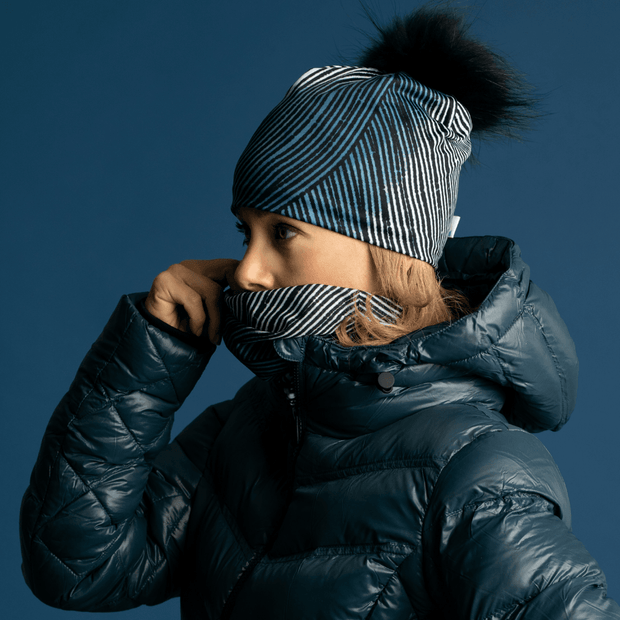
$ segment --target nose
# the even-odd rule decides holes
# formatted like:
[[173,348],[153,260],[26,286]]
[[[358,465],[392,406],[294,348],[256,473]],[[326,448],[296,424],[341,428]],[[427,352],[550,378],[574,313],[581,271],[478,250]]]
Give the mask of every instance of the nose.
[[251,240],[243,258],[237,267],[235,274],[235,281],[241,289],[249,291],[256,291],[269,290],[275,288],[273,272],[270,267],[268,254],[260,244]]

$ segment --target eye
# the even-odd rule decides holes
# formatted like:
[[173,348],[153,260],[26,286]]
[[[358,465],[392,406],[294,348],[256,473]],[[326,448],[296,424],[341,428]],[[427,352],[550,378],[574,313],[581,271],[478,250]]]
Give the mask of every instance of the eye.
[[247,246],[249,242],[250,238],[250,231],[248,226],[240,222],[236,222],[235,225],[237,230],[244,235],[243,245]]
[[294,229],[287,225],[282,223],[277,223],[279,224],[274,225],[274,236],[277,241],[285,241],[290,239],[297,235],[297,233]]

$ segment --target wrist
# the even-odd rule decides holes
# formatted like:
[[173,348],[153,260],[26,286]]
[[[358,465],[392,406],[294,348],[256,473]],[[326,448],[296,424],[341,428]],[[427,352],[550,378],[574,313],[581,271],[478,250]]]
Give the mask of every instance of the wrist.
[[163,321],[150,311],[151,306],[148,296],[137,301],[136,306],[138,310],[143,317],[150,325],[188,345],[192,346],[202,353],[211,353],[215,350],[215,346],[211,343],[206,335],[207,331],[205,328],[202,336],[197,336],[193,333],[180,330]]

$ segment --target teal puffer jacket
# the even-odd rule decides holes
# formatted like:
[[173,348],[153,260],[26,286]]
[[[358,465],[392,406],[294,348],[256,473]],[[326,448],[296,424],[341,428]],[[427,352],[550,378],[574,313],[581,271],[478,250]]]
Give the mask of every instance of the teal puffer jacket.
[[570,530],[569,502],[563,480],[549,453],[531,432],[562,427],[575,404],[577,364],[573,343],[551,299],[531,281],[517,247],[507,239],[486,237],[450,240],[440,267],[446,285],[461,287],[479,309],[457,321],[416,332],[387,346],[345,348],[325,338],[312,337],[276,342],[277,351],[291,362],[291,378],[269,382],[253,379],[232,400],[209,407],[169,445],[173,416],[202,374],[210,355],[151,325],[135,307],[141,296],[125,296],[82,364],[71,387],[52,416],[22,507],[21,529],[25,579],[35,594],[48,604],[66,609],[105,611],[157,603],[180,594],[183,619],[476,619],[620,619],[620,608],[607,596],[604,574]]

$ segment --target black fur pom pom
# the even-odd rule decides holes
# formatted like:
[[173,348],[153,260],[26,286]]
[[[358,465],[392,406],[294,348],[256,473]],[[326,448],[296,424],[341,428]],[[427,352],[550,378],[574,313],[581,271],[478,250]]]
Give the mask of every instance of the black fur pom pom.
[[378,36],[360,58],[359,65],[374,68],[387,73],[403,72],[428,87],[455,97],[471,113],[473,124],[473,134],[478,137],[505,136],[514,137],[528,126],[530,120],[538,116],[535,109],[537,100],[531,96],[531,88],[517,71],[487,46],[468,34],[464,16],[454,9],[444,8],[422,8],[403,18],[396,18],[388,27],[381,27],[371,18],[379,32]]

